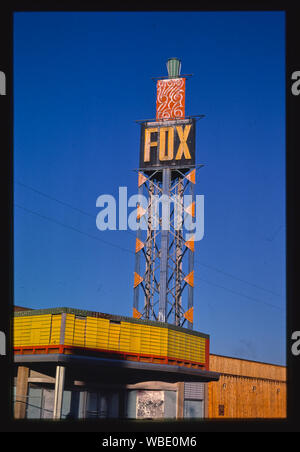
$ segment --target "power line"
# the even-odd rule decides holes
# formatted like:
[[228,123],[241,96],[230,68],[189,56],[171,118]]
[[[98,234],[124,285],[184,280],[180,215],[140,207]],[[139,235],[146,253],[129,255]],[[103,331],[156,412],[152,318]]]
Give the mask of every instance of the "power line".
[[279,310],[282,310],[283,308],[279,306],[266,302],[250,296],[243,294],[228,288],[223,286],[204,279],[198,276],[195,276],[195,278],[200,280],[206,283],[222,289],[232,293],[236,295],[238,295],[256,302],[258,303],[262,303],[270,307],[275,308]]
[[[111,242],[106,241],[84,232],[72,226],[70,226],[46,216],[26,208],[15,203],[14,205],[19,208],[29,213],[33,214],[37,216],[53,223],[72,230],[88,237],[89,238],[93,239],[122,250],[134,255],[135,254],[133,251]],[[200,280],[214,286],[230,292],[242,297],[244,297],[256,302],[265,304],[266,305],[281,310],[282,308],[272,304],[263,301],[232,290],[220,285],[211,282],[200,277],[195,276]]]
[[82,231],[74,227],[58,221],[52,218],[43,215],[19,205],[15,203],[14,205],[19,208],[25,211],[35,215],[59,225],[79,233],[88,237],[106,244],[115,247],[132,254],[136,254],[133,251],[116,244],[96,237],[92,235]]
[[235,276],[229,273],[215,267],[202,263],[195,259],[195,263],[196,262],[203,266],[216,271],[239,281],[247,284],[256,288],[264,291],[269,293],[273,295],[281,298],[282,296],[268,289],[264,288],[260,286]]
[[[232,274],[210,265],[202,263],[195,259],[198,264],[220,273],[221,273],[238,281],[242,282],[258,289],[269,293],[273,295],[281,298],[281,295],[263,287],[238,277]],[[29,189],[47,198],[57,202],[78,212],[89,217],[94,218],[94,215],[86,212],[70,204],[60,200],[54,197],[32,187],[20,182],[16,181],[17,184],[24,187]],[[134,236],[136,234],[130,231],[126,230],[123,232],[126,232]]]
[[60,200],[52,196],[38,190],[34,188],[24,184],[17,181],[16,182],[17,184],[31,190],[32,191],[37,193],[47,198],[57,202],[78,212],[84,215],[94,218],[94,216],[70,204]]

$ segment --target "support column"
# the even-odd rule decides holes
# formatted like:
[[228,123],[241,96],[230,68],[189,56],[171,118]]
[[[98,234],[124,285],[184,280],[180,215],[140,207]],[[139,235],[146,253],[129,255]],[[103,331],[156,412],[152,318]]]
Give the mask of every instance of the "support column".
[[[133,307],[138,313],[139,311],[139,286],[137,285],[134,289],[134,294]],[[136,251],[135,258],[135,270],[134,270],[136,274],[140,275],[140,259],[141,255],[140,251]],[[141,238],[141,220],[139,220],[139,226],[137,230],[136,240],[139,242]],[[138,193],[139,197],[143,194],[143,190],[142,186],[139,186]]]
[[[192,307],[193,309],[194,302],[193,297],[194,299],[194,287],[190,285],[189,284],[188,291],[188,309],[189,311]],[[194,270],[194,251],[190,249],[188,251],[189,254],[188,259],[188,272],[189,274],[193,272]],[[192,197],[192,203],[196,202],[195,201],[195,190],[194,183],[190,183],[190,190]],[[187,328],[189,329],[193,329],[193,323],[189,321],[188,320],[188,324]]]
[[184,415],[184,382],[178,382],[177,385],[177,403],[176,418],[179,419],[183,419]]
[[63,366],[57,366],[56,369],[55,390],[54,398],[54,402],[53,419],[61,419],[62,407],[63,396],[65,377],[65,367]]
[[209,389],[208,387],[209,383],[204,383],[204,418],[208,418],[209,416]]
[[153,254],[155,250],[153,248],[153,219],[152,215],[153,201],[153,187],[154,186],[150,185],[149,190],[148,215],[147,235],[146,244],[146,261],[145,284],[145,301],[144,303],[145,317],[148,321],[151,317],[152,313],[153,301],[152,284],[153,258]]
[[24,419],[26,416],[27,397],[28,389],[28,385],[29,367],[19,366],[18,369],[16,389],[16,395],[15,406],[14,417],[17,419]]
[[[158,321],[162,322],[166,322],[167,295],[168,269],[169,241],[169,230],[164,230],[163,228],[164,222],[162,218],[161,226],[162,230],[161,230],[160,271],[160,283],[159,306],[159,310]],[[163,169],[162,191],[162,195],[169,198],[170,194],[170,186],[171,170],[168,168]],[[162,217],[163,217],[164,210],[162,206]],[[168,222],[171,220],[168,218]]]
[[183,254],[182,246],[183,248],[182,237],[183,233],[182,228],[183,220],[182,222],[183,212],[183,186],[182,179],[179,179],[178,183],[177,192],[177,203],[179,204],[175,210],[179,209],[176,220],[174,217],[174,225],[176,226],[175,239],[175,259],[176,263],[175,274],[175,325],[180,326],[182,318],[182,311],[181,313],[182,305],[182,258]]

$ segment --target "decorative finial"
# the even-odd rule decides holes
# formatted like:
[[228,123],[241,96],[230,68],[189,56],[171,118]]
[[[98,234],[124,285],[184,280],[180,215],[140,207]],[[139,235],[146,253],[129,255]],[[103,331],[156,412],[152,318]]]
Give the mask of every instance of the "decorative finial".
[[168,74],[169,78],[175,78],[179,76],[180,75],[181,67],[181,60],[175,57],[173,58],[169,58],[166,64],[167,66]]

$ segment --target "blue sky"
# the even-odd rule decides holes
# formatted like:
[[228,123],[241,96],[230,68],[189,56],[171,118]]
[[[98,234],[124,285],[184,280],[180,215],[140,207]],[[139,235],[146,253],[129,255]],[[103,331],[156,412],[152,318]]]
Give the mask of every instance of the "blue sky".
[[182,74],[191,73],[186,86],[186,115],[204,114],[205,118],[197,122],[196,143],[196,162],[206,164],[198,173],[195,193],[205,195],[205,236],[196,246],[195,261],[194,328],[211,335],[211,352],[285,365],[285,41],[284,12],[147,12],[47,13],[14,13],[14,252],[15,304],[36,308],[66,306],[132,316],[135,234],[125,231],[99,231],[96,227],[96,198],[103,193],[118,196],[118,186],[128,186],[128,196],[137,192],[137,177],[133,169],[138,167],[140,130],[135,120],[155,117],[156,89],[152,77],[167,75],[165,64],[168,58],[176,56],[182,60]]

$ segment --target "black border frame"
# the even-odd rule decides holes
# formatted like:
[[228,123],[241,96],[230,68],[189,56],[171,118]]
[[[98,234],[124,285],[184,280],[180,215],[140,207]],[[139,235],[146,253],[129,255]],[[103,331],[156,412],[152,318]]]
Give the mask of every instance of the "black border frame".
[[[300,356],[294,356],[291,352],[292,341],[291,336],[294,331],[300,331],[300,325],[297,253],[299,246],[299,221],[296,216],[299,185],[297,158],[300,147],[300,96],[294,96],[291,91],[291,76],[294,71],[300,71],[300,12],[293,2],[258,2],[246,3],[229,2],[225,5],[215,2],[209,6],[197,2],[197,11],[284,11],[286,15],[286,226],[286,255],[287,335],[286,339],[287,347],[287,420],[217,420],[162,422],[92,421],[87,423],[78,421],[43,422],[23,420],[14,420],[12,414],[11,392],[12,370],[13,363],[11,333],[11,320],[13,316],[13,143],[13,13],[19,11],[130,11],[143,10],[128,7],[124,10],[124,3],[113,2],[105,9],[102,4],[89,1],[81,3],[63,1],[58,4],[33,2],[12,2],[10,6],[0,14],[0,70],[6,74],[6,96],[0,96],[0,110],[1,114],[0,131],[4,160],[5,175],[1,179],[1,194],[7,215],[4,221],[6,237],[1,235],[7,263],[2,270],[3,285],[8,291],[1,300],[0,330],[6,333],[7,356],[0,356],[0,432],[93,432],[97,434],[84,437],[87,446],[101,447],[101,439],[109,436],[127,438],[140,436],[141,432],[166,436],[178,435],[187,436],[196,436],[199,447],[199,434],[203,432],[300,432]],[[152,2],[150,11],[172,11],[173,4],[161,3],[156,5]],[[55,436],[48,435],[45,439],[51,445],[52,438],[56,441]]]

